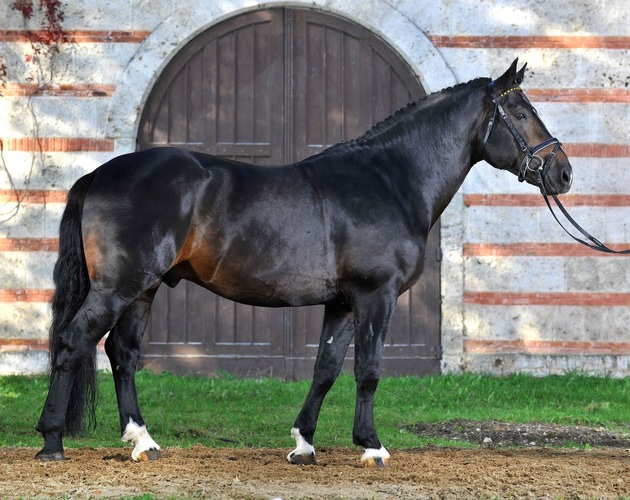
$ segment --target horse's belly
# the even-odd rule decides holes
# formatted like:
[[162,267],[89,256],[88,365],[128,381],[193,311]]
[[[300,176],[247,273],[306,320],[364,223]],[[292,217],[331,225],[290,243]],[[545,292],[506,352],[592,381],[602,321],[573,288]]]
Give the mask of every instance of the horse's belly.
[[334,286],[330,281],[312,276],[294,273],[270,274],[258,273],[254,274],[235,272],[228,275],[219,273],[204,285],[217,294],[234,301],[251,305],[271,307],[298,306],[320,304],[328,301],[335,296]]

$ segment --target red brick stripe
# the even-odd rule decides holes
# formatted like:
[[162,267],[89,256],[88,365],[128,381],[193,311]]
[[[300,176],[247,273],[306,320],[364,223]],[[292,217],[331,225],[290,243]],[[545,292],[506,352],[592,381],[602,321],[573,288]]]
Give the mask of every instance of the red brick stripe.
[[48,303],[52,299],[53,291],[52,289],[24,289],[20,290],[12,289],[7,290],[0,290],[0,302],[43,302]]
[[535,354],[578,355],[590,354],[591,355],[630,355],[630,342],[595,342],[573,341],[541,341],[537,340],[533,341],[521,340],[475,340],[469,339],[464,341],[464,351],[469,353],[482,354],[516,354],[520,353]]
[[0,238],[0,251],[6,252],[15,251],[20,251],[31,252],[40,251],[57,252],[59,249],[59,242],[58,238]]
[[[72,31],[67,31],[66,33],[70,41],[74,43],[141,43],[150,35],[151,31],[131,31],[109,30],[76,30]],[[0,42],[22,42],[27,41],[29,31],[25,30],[0,30]],[[43,36],[47,35],[45,31],[32,30],[29,32]]]
[[630,144],[613,144],[591,143],[580,143],[576,144],[564,144],[563,148],[569,157],[605,158],[621,158],[630,157]]
[[[46,339],[4,339],[0,338],[0,352],[14,352],[37,351],[48,351],[49,345],[49,341]],[[97,350],[104,350],[104,340],[101,340],[97,346]]]
[[[518,206],[529,207],[546,206],[544,199],[540,194],[465,194],[463,203],[467,206]],[[630,195],[575,195],[567,194],[559,197],[563,205],[570,207],[575,206],[627,207],[630,206]]]
[[40,85],[32,83],[8,83],[5,88],[0,89],[0,94],[6,97],[13,96],[38,96],[61,97],[113,97],[116,87],[115,85],[101,84],[66,84]]
[[[15,96],[82,97],[112,97],[116,89],[116,85],[106,84],[62,84],[42,85],[21,82],[23,83],[8,83],[5,88],[0,89],[0,93],[5,97]],[[630,102],[630,89],[622,88],[603,88],[547,89],[527,88],[526,93],[533,102],[572,102],[585,103],[590,102],[613,103],[625,103]]]
[[0,203],[8,203],[20,201],[26,203],[66,203],[67,191],[59,190],[10,190],[4,189],[0,191]]
[[630,306],[630,294],[626,293],[550,293],[528,292],[519,293],[515,292],[474,292],[466,291],[464,293],[463,300],[465,304],[494,305],[527,305],[550,306],[600,306],[604,307],[621,306]]
[[19,138],[0,138],[3,151],[13,151],[36,152],[40,151],[53,152],[93,151],[108,152],[114,151],[114,141],[110,139],[78,138],[66,138],[44,137],[40,138],[28,137],[23,137]]
[[[540,194],[465,194],[463,203],[467,206],[515,206],[532,207],[545,206],[544,200]],[[21,190],[15,191],[14,190],[0,190],[0,202],[16,202],[19,198],[20,202],[33,203],[66,203],[67,191],[59,190]],[[560,196],[564,206],[626,207],[630,206],[630,195],[574,195],[569,194]]]
[[591,102],[614,103],[625,103],[630,102],[630,89],[624,88],[595,88],[589,89],[585,88],[567,89],[531,89],[527,88],[525,92],[532,102],[578,102],[582,103]]
[[[451,48],[523,48],[527,49],[548,48],[587,48],[626,49],[630,48],[630,37],[616,36],[479,36],[459,36],[429,35],[429,39],[438,47]],[[97,30],[75,30],[66,32],[69,38],[74,43],[141,43],[150,35],[151,31]],[[0,30],[0,42],[22,42],[26,40],[27,30]],[[34,29],[33,33],[43,34]]]
[[47,339],[0,339],[0,352],[13,352],[36,351],[47,351],[49,343]]
[[[595,257],[617,255],[595,251],[576,243],[525,243],[503,244],[478,244],[468,243],[464,245],[464,256],[488,256],[499,257],[522,256],[530,256],[553,257],[557,256],[568,257]],[[612,245],[613,249],[619,250],[627,248],[630,248],[630,243],[622,244]]]
[[542,49],[546,48],[557,49],[575,49],[579,48],[598,49],[630,49],[630,37],[618,36],[494,36],[475,36],[461,35],[457,36],[429,35],[429,38],[435,46],[443,48],[480,48],[484,49],[493,48]]
[[[114,141],[110,139],[76,138],[65,138],[45,137],[41,138],[27,137],[19,138],[0,138],[2,142],[2,148],[6,151],[61,151],[65,152],[74,151],[105,151],[110,152],[114,150]],[[630,157],[630,144],[615,144],[582,143],[578,144],[564,144],[563,147],[566,153],[571,157],[610,158],[623,158]]]

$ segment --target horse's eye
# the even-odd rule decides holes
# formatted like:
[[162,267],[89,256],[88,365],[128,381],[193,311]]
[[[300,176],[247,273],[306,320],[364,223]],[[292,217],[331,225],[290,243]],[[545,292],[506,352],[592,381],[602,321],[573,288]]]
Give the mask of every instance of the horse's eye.
[[515,114],[515,118],[520,121],[527,119],[525,113],[520,112]]

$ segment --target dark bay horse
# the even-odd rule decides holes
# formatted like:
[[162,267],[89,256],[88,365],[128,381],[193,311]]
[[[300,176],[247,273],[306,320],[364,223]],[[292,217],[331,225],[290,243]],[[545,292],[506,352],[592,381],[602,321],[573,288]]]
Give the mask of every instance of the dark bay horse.
[[515,63],[497,80],[482,78],[435,93],[405,107],[354,141],[339,144],[297,163],[273,168],[245,164],[185,150],[161,148],[118,156],[77,181],[71,189],[61,223],[59,257],[54,270],[53,320],[50,333],[50,388],[37,428],[46,442],[37,457],[43,460],[63,460],[62,435],[77,433],[93,422],[95,398],[95,356],[97,343],[109,332],[104,348],[111,363],[118,402],[122,439],[133,444],[132,459],[159,458],[159,447],[149,435],[139,409],[134,380],[141,341],[155,293],[162,282],[172,287],[185,278],[222,296],[246,304],[274,307],[325,304],[325,315],[311,388],[291,432],[298,446],[287,458],[296,464],[315,463],[313,440],[322,401],[340,372],[350,341],[355,343],[356,406],[352,440],[366,450],[361,459],[365,465],[384,466],[390,456],[377,437],[372,414],[385,335],[399,295],[411,287],[421,276],[427,235],[474,165],[483,159],[496,168],[505,169],[552,195],[568,192],[572,179],[572,168],[558,141],[550,135],[520,87],[525,71]]

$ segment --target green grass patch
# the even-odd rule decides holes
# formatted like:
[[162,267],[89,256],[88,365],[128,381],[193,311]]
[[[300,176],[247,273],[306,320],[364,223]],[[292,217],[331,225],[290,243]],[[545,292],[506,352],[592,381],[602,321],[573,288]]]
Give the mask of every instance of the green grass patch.
[[[466,374],[444,376],[388,378],[382,379],[376,398],[375,412],[378,435],[388,448],[406,449],[430,444],[445,445],[450,443],[420,438],[405,429],[407,425],[423,422],[440,422],[453,419],[490,420],[603,426],[612,430],[626,428],[629,423],[630,379],[599,378],[576,374],[538,378],[524,375],[500,377]],[[213,447],[270,447],[291,448],[294,444],[289,431],[309,389],[310,381],[289,382],[272,378],[244,379],[223,375],[214,377],[178,376],[168,373],[156,375],[148,371],[140,371],[136,378],[141,407],[150,432],[160,445],[186,447],[196,444]],[[34,430],[46,396],[47,382],[45,377],[8,376],[0,378],[0,446],[41,447],[41,437]],[[351,446],[355,387],[352,375],[342,375],[329,394],[322,408],[315,446]],[[86,437],[64,440],[67,447],[107,447],[121,445],[115,393],[111,373],[101,372],[99,376],[98,428]]]

